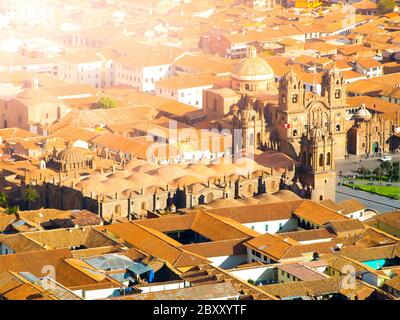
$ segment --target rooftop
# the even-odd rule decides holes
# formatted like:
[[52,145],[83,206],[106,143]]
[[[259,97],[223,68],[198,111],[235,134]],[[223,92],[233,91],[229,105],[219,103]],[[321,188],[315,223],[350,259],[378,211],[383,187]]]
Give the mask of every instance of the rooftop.
[[328,276],[322,273],[316,271],[300,263],[288,263],[286,264],[282,264],[277,266],[278,269],[290,274],[291,275],[295,277],[301,281],[307,281],[324,279],[328,278]]
[[324,206],[319,205],[319,204],[309,200],[305,200],[294,210],[294,214],[301,218],[302,218],[310,222],[321,226],[328,222],[340,220],[344,220],[344,216]]
[[231,298],[236,298],[240,295],[233,285],[227,281],[222,283],[212,284],[200,286],[183,288],[184,289],[170,290],[157,292],[128,295],[116,298],[110,300],[209,300]]

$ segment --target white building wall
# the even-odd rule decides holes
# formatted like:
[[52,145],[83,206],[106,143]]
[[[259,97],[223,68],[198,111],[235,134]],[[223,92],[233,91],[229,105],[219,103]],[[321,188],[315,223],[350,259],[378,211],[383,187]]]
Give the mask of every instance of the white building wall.
[[294,219],[284,219],[282,220],[266,221],[250,223],[244,223],[243,225],[256,231],[262,234],[269,233],[274,234],[280,231],[280,232],[284,232],[293,231],[297,226],[297,221]]
[[364,220],[364,210],[358,210],[360,211],[356,211],[352,213],[346,215],[346,217],[353,219],[358,219],[362,221]]
[[234,269],[229,271],[230,274],[244,281],[246,281],[250,279],[256,281],[274,281],[276,277],[275,273],[276,267],[273,265],[267,265],[269,266],[264,266],[248,268],[240,269]]
[[233,255],[231,256],[210,257],[207,258],[212,262],[213,267],[214,265],[223,269],[230,269],[235,267],[240,264],[245,263],[247,260],[247,255]]
[[326,238],[324,239],[320,239],[305,241],[299,241],[299,243],[304,245],[309,244],[316,243],[327,242],[332,241],[332,238]]
[[67,82],[71,84],[86,84],[90,85],[95,88],[107,88],[115,84],[114,77],[114,65],[112,61],[95,61],[87,63],[73,63],[66,61],[59,60],[58,69],[58,78]]
[[203,102],[203,91],[209,89],[213,88],[213,85],[202,86],[182,89],[171,89],[158,87],[156,83],[155,95],[160,96],[170,99],[199,108],[202,108]]
[[167,283],[163,283],[146,286],[141,286],[137,288],[141,290],[141,294],[142,293],[158,292],[162,291],[180,289],[190,286],[187,282],[183,281],[177,281],[179,282]]
[[203,91],[209,89],[210,89],[214,86],[212,85],[208,85],[206,86],[189,88],[185,89],[178,90],[178,101],[198,108],[202,108],[203,102]]
[[142,92],[155,93],[156,82],[171,76],[173,75],[171,64],[153,66],[149,67],[142,67],[128,66],[117,62],[115,68],[115,83],[118,85],[127,85],[137,89]]
[[249,248],[247,248],[247,262],[250,263],[257,261],[265,264],[269,264],[275,262],[268,257],[258,253]]
[[173,75],[172,66],[172,64],[168,64],[164,65],[161,65],[148,67],[144,67],[142,70],[142,86],[141,91],[151,93],[155,93],[156,82],[169,77]]
[[362,66],[357,65],[356,67],[356,71],[364,75],[368,78],[370,78],[379,77],[383,75],[383,69],[382,67],[378,67],[366,69],[361,67]]
[[115,291],[119,291],[119,289],[117,288],[107,288],[109,289],[91,290],[78,290],[72,291],[72,292],[86,300],[91,300],[104,299],[112,296]]
[[88,149],[89,149],[89,143],[85,141],[81,140],[76,140],[73,144],[72,146],[77,148]]
[[139,90],[141,90],[142,78],[142,73],[141,68],[124,65],[120,63],[116,62],[115,65],[115,81],[116,85],[126,85],[130,86]]
[[156,83],[156,90],[155,92],[157,96],[161,96],[166,98],[171,99],[178,101],[179,97],[178,96],[178,90],[163,88],[158,88]]

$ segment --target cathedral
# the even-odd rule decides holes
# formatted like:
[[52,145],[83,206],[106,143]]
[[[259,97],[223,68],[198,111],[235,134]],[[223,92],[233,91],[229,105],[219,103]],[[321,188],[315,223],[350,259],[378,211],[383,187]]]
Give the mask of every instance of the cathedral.
[[[257,56],[255,47],[250,47],[247,56],[233,70],[230,88],[213,89],[205,92],[205,100],[204,110],[212,126],[219,129],[228,128],[233,131],[232,154],[243,151],[252,152],[258,149],[279,151],[298,161],[297,175],[294,182],[306,196],[316,201],[335,198],[335,173],[334,160],[351,153],[356,154],[389,150],[390,146],[388,140],[399,124],[390,122],[382,115],[377,114],[373,116],[362,106],[354,112],[346,103],[347,96],[346,85],[342,72],[334,66],[322,76],[321,95],[306,91],[304,83],[292,68],[280,79],[276,79],[271,68],[266,61]],[[371,127],[376,131],[375,135],[379,136],[379,141],[370,134],[365,134],[365,130],[371,131]]]

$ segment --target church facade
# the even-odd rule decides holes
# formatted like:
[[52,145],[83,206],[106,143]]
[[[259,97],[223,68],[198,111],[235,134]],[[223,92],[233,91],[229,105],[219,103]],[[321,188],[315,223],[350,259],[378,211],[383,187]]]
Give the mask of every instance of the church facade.
[[[348,154],[383,153],[393,149],[389,139],[399,126],[399,119],[391,120],[381,114],[376,113],[371,116],[363,116],[365,107],[361,106],[355,110],[346,104],[347,96],[346,84],[342,72],[334,66],[323,74],[321,86],[321,94],[306,91],[306,87],[299,76],[292,68],[275,84],[268,81],[274,78],[272,70],[265,61],[257,56],[254,48],[250,48],[246,59],[240,62],[233,72],[231,88],[215,89],[205,92],[205,104],[203,108],[208,118],[217,118],[211,121],[211,125],[219,129],[228,128],[233,132],[232,152],[236,153],[243,150],[252,151],[258,148],[279,151],[298,161],[297,178],[293,182],[302,194],[316,201],[335,198],[335,174],[334,159],[343,158]],[[226,96],[231,103],[236,94],[236,101],[227,112]],[[206,104],[212,100],[214,114]],[[224,109],[225,113],[222,117],[215,116],[222,114]]]

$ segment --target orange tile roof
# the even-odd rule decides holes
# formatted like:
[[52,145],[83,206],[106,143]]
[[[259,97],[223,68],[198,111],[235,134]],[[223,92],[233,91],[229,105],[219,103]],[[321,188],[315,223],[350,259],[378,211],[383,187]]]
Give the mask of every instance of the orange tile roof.
[[160,88],[165,89],[178,90],[192,88],[200,87],[213,86],[216,82],[220,80],[220,79],[213,75],[209,73],[197,73],[195,74],[184,74],[175,76],[161,80],[156,83],[156,90]]
[[290,219],[295,208],[301,204],[303,200],[296,200],[280,203],[268,203],[256,205],[223,208],[219,209],[210,209],[206,211],[217,215],[230,218],[241,223],[246,223],[268,221],[287,219]]
[[309,200],[306,200],[298,206],[294,211],[295,215],[317,225],[321,226],[330,221],[341,220],[347,219],[340,214],[326,207]]
[[361,66],[361,67],[365,69],[369,69],[378,67],[382,67],[383,65],[379,62],[372,58],[368,57],[364,58],[360,58],[356,60],[355,61],[356,64]]
[[202,258],[192,254],[192,255],[185,251],[179,248],[181,244],[157,230],[137,224],[133,222],[126,223],[118,223],[101,228],[121,238],[134,247],[150,255],[165,261],[178,268],[181,267],[185,267],[194,266],[207,260],[202,261]]
[[400,107],[398,104],[386,101],[385,100],[374,97],[366,96],[358,96],[354,97],[348,97],[346,101],[349,106],[352,107],[359,107],[362,105],[360,104],[365,104],[367,108],[373,111],[376,111],[384,113],[396,113],[396,111],[400,111]]

